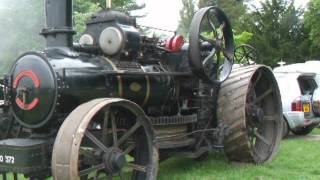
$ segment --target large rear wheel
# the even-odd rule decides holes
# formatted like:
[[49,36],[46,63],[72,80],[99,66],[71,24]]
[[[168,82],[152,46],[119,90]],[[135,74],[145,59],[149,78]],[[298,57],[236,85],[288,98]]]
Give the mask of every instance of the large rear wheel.
[[217,115],[220,122],[228,125],[231,131],[229,136],[227,136],[224,143],[225,147],[225,152],[228,158],[233,161],[262,163],[271,159],[276,154],[282,135],[282,113],[280,93],[275,79],[271,70],[264,66],[250,66],[235,68],[225,82],[221,84],[218,100],[218,108]]

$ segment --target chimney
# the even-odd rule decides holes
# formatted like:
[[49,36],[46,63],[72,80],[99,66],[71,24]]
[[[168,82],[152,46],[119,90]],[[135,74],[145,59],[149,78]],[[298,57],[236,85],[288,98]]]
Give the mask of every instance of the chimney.
[[53,47],[72,47],[73,41],[73,36],[74,32],[72,22],[73,3],[72,0],[46,0],[45,3],[46,23],[46,27],[42,30],[41,34],[46,38],[47,46],[48,48]]

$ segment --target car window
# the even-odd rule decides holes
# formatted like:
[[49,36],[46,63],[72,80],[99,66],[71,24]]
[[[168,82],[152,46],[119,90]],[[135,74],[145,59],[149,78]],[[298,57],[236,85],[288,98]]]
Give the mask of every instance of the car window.
[[311,95],[317,87],[317,84],[315,80],[315,76],[313,75],[300,75],[297,80],[298,80],[299,86],[302,94],[305,95]]

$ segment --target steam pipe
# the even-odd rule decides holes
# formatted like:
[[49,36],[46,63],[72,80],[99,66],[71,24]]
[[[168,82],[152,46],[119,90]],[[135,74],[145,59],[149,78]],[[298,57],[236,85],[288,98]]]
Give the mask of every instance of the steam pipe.
[[73,4],[72,0],[47,0],[45,1],[46,23],[46,27],[42,30],[41,34],[46,38],[47,46],[48,48],[53,47],[72,47],[73,41],[73,34],[75,33],[73,29],[72,20]]

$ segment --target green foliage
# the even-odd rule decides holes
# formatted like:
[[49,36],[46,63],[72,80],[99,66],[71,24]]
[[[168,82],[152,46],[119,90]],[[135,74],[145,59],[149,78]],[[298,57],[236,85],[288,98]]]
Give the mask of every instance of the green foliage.
[[95,12],[101,9],[100,6],[101,5],[97,2],[94,3],[93,1],[81,0],[75,0],[74,5],[74,18],[73,16],[74,22],[74,28],[76,32],[76,34],[74,37],[75,41],[79,39],[81,34],[85,29],[85,23],[90,16]]
[[308,46],[309,42],[307,38],[308,35],[304,28],[302,18],[303,11],[295,8],[293,1],[287,0],[268,0],[265,2],[261,2],[262,8],[249,13],[243,20],[243,26],[245,30],[253,34],[252,40],[250,42],[258,51],[260,58],[258,62],[272,66],[275,66],[278,61],[283,60],[288,63],[303,62],[308,55]]
[[308,29],[310,33],[309,35],[309,39],[311,42],[310,50],[310,54],[311,58],[315,58],[320,59],[320,50],[319,52],[320,46],[320,20],[319,22],[320,14],[320,0],[310,0],[308,9],[305,13],[304,17],[305,25]]
[[[135,4],[135,0],[112,0],[112,8],[124,8]],[[99,5],[100,8],[106,8],[106,0],[90,0],[90,2],[95,4]]]
[[[199,2],[198,7],[200,8],[208,6],[216,6],[223,10],[226,14],[230,21],[233,27],[236,31],[241,31],[239,21],[246,12],[247,8],[245,5],[245,1],[243,0],[199,0]],[[246,0],[248,1],[250,0]]]
[[234,41],[236,46],[238,46],[242,44],[248,44],[252,38],[253,36],[253,34],[249,32],[245,31],[244,31],[240,34],[238,34],[234,35]]
[[197,7],[195,1],[196,0],[182,0],[183,7],[180,11],[180,20],[178,30],[179,33],[184,35],[187,36],[193,16],[197,9],[200,8],[208,6],[216,6],[222,9],[227,15],[230,20],[232,25],[233,25],[233,29],[240,31],[240,26],[241,28],[239,21],[246,12],[246,7],[244,1],[245,0],[236,0],[238,1],[232,0],[199,0]]
[[[73,37],[76,42],[80,37],[81,33],[85,30],[85,24],[89,17],[90,18],[92,14],[106,7],[106,0],[89,0],[91,1],[85,0],[75,0],[74,3],[74,19],[75,25],[74,23],[74,28],[77,34]],[[135,0],[113,0],[112,3],[112,8],[119,9],[123,11],[125,11],[129,8],[135,4]]]
[[182,0],[183,7],[180,11],[180,20],[178,28],[178,33],[183,35],[186,36],[188,35],[190,26],[193,16],[195,12],[195,1],[193,0]]

